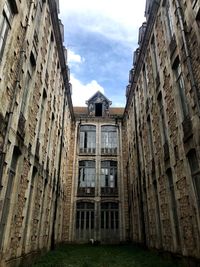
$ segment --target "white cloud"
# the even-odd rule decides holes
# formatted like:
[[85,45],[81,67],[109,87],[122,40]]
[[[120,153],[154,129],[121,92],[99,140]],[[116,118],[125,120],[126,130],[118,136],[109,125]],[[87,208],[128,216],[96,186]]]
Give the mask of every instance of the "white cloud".
[[86,60],[84,58],[77,54],[73,51],[69,49],[68,50],[68,63],[71,64],[78,63],[82,63]]
[[[72,1],[60,0],[61,12],[61,16],[63,20],[70,17],[69,23],[71,23],[71,26],[75,25],[79,25],[79,27],[84,28],[86,31],[99,33],[109,39],[123,41],[124,45],[130,46],[131,42],[133,46],[133,41],[137,39],[137,35],[138,29],[141,25],[144,20],[144,14],[145,4],[146,0],[141,0],[134,4],[132,0],[108,0],[83,0],[74,0]],[[72,22],[73,19],[76,22]]]
[[74,75],[72,73],[70,76],[70,81],[72,84],[72,101],[74,106],[86,106],[85,102],[94,94],[98,91],[101,91],[104,95],[104,89],[96,80],[92,80],[92,81],[86,84],[83,84],[80,80],[76,79]]

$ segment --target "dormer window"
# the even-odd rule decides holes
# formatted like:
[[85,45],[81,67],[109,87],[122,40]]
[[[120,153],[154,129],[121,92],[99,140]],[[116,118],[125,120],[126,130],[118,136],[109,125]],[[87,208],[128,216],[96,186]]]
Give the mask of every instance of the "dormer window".
[[94,117],[92,116],[98,117],[102,117],[109,116],[109,108],[112,103],[112,102],[107,99],[102,93],[98,91],[85,103],[88,105],[88,115]]
[[102,116],[102,103],[96,103],[95,106],[95,116],[100,117]]

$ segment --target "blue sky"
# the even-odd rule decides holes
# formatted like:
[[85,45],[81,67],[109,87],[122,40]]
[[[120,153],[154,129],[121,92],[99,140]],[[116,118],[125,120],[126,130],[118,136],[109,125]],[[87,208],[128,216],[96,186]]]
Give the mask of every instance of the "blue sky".
[[105,94],[107,98],[113,102],[112,106],[125,106],[125,90],[128,83],[129,70],[132,68],[132,59],[133,51],[137,48],[138,30],[141,25],[145,20],[144,16],[145,4],[146,0],[140,0],[134,5],[134,1],[128,0],[77,0],[68,1],[64,0],[60,0],[60,17],[65,28],[65,45],[68,50],[68,64],[70,68],[70,80],[72,84],[72,98],[74,106],[84,106],[86,101],[98,90]]

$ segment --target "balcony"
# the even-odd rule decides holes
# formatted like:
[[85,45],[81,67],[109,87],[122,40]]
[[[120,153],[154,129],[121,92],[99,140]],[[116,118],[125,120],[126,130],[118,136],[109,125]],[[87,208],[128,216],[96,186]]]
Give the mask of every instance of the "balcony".
[[91,196],[89,197],[94,197],[95,195],[95,187],[78,187],[77,194],[77,196],[82,197]]
[[96,149],[94,148],[80,148],[79,153],[82,154],[95,154],[96,153]]
[[109,154],[113,155],[116,155],[117,153],[117,148],[116,147],[114,148],[101,148],[101,154],[106,155],[104,154],[109,155],[107,154],[111,155]]
[[19,135],[23,140],[25,136],[25,125],[26,121],[23,114],[20,112],[19,120],[18,123],[18,127],[17,131]]
[[108,196],[113,197],[114,196],[118,196],[118,188],[116,187],[102,187],[101,190],[101,196]]

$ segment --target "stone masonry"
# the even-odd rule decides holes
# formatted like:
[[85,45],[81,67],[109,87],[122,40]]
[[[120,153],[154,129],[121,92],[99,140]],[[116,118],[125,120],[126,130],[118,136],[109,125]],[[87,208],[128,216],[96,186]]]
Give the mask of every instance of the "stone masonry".
[[147,21],[143,23],[139,30],[138,47],[134,53],[133,63],[126,92],[127,102],[125,108],[110,108],[111,101],[99,92],[88,100],[88,107],[72,107],[71,88],[67,58],[67,51],[64,47],[63,24],[58,18],[59,0],[1,0],[0,5],[0,171],[0,267],[18,266],[26,257],[32,259],[33,255],[52,249],[58,244],[64,242],[88,242],[90,238],[106,243],[114,243],[130,241],[161,250],[200,259],[200,88],[200,4],[198,0],[147,0],[145,13]]
[[127,151],[124,168],[128,169],[130,223],[130,230],[131,240],[156,248],[192,257],[200,257],[200,212],[199,208],[200,186],[200,147],[199,98],[200,68],[199,61],[200,35],[199,20],[200,10],[199,1],[164,1],[147,1],[146,8],[147,23],[142,24],[139,34],[139,48],[134,52],[133,67],[130,73],[130,82],[127,88],[127,102],[124,119],[127,133],[126,146]]

